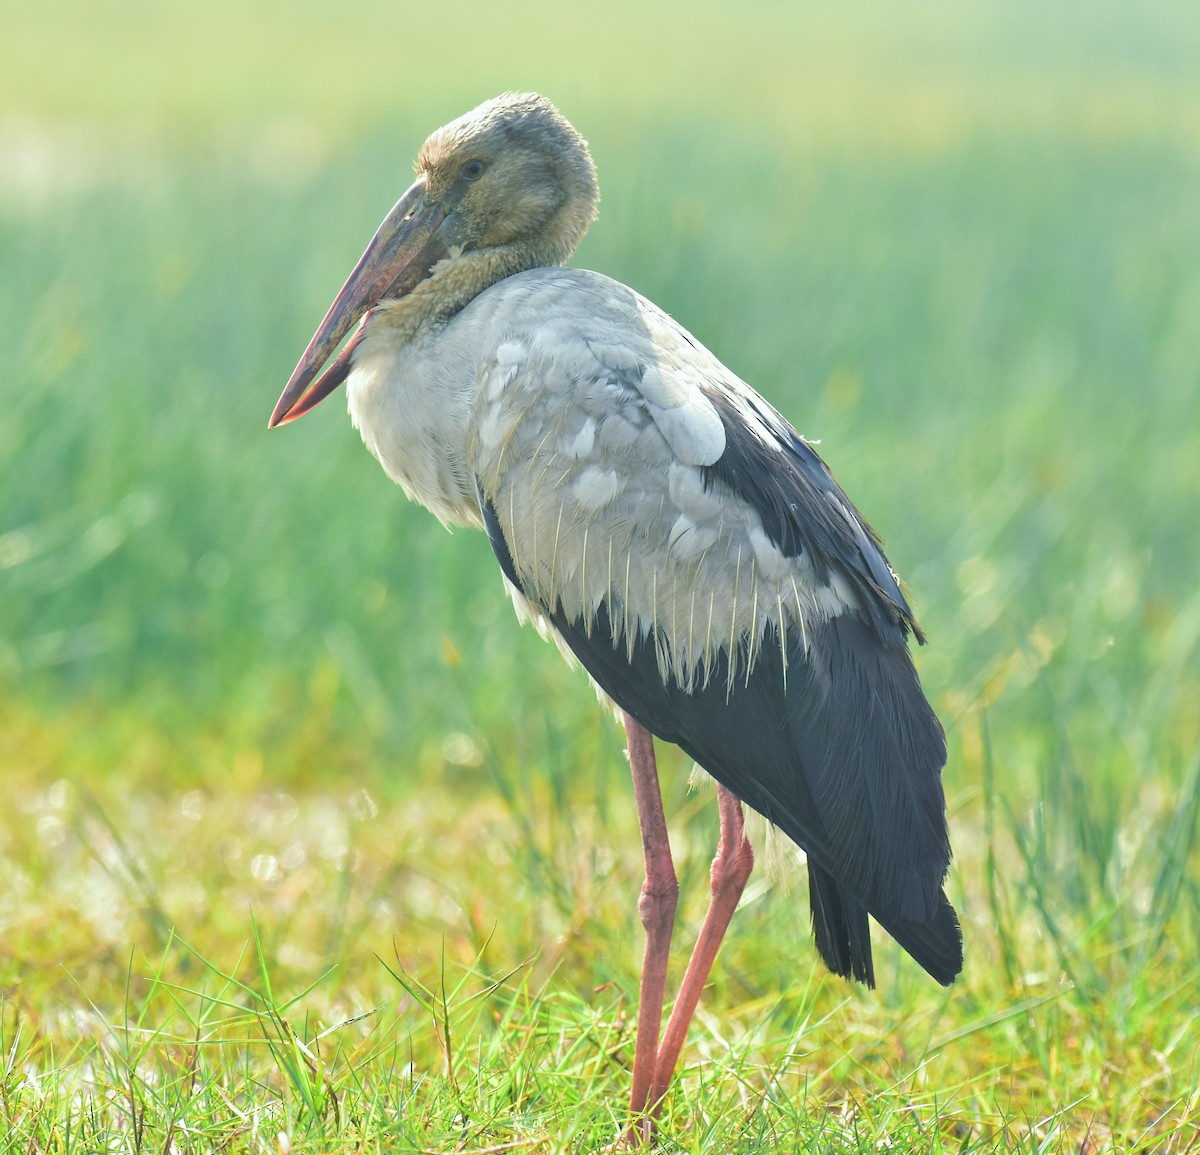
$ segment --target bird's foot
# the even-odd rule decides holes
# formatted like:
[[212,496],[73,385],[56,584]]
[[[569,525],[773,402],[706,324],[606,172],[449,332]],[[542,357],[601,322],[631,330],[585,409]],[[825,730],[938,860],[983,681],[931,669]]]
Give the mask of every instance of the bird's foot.
[[611,1144],[601,1148],[601,1155],[618,1155],[633,1151],[645,1151],[654,1145],[656,1138],[656,1120],[650,1116],[644,1115],[631,1122],[624,1132]]

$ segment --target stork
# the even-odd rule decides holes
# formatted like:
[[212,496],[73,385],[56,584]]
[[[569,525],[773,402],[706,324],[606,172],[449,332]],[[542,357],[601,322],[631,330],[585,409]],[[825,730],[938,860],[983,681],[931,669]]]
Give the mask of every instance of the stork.
[[[416,179],[385,218],[312,338],[274,409],[270,427],[295,420],[345,381],[351,419],[389,476],[442,521],[485,530],[517,612],[575,658],[623,715],[646,865],[638,908],[645,939],[626,1143],[646,1140],[674,1072],[693,1013],[753,864],[743,802],[787,834],[807,855],[812,928],[820,957],[837,974],[874,986],[869,914],[939,983],[950,985],[962,967],[962,939],[957,917],[942,888],[951,855],[940,774],[947,755],[943,731],[920,686],[907,638],[925,641],[878,538],[812,448],[777,411],[671,318],[633,290],[598,273],[562,267],[597,214],[598,185],[587,143],[547,99],[530,93],[500,95],[431,134],[418,156]],[[717,781],[719,836],[708,909],[665,1030],[661,1027],[677,894],[652,737],[678,745]]]

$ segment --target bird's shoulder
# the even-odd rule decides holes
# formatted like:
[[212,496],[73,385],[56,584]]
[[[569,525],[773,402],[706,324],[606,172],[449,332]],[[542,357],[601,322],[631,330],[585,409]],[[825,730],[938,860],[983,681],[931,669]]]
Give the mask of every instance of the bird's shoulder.
[[724,426],[704,387],[732,374],[708,351],[691,339],[681,326],[641,295],[608,277],[584,270],[549,268],[519,273],[491,287],[476,304],[490,332],[489,353],[480,365],[476,392],[474,433],[484,454],[509,440],[514,426],[533,416],[541,427],[590,419],[607,433],[602,445],[620,455],[621,447],[655,455],[641,434],[662,442],[676,461],[709,466],[725,449]]

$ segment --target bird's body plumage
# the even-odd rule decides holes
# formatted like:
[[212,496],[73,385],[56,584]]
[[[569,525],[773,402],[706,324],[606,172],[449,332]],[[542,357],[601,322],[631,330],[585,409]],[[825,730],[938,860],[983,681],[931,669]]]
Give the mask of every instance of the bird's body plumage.
[[[812,920],[818,950],[834,972],[872,983],[870,913],[940,982],[951,983],[962,963],[961,930],[941,887],[951,858],[940,773],[947,753],[941,728],[922,692],[907,644],[921,633],[877,539],[812,448],[779,413],[666,314],[629,288],[596,273],[561,268],[595,214],[599,189],[586,143],[544,97],[510,93],[435,131],[419,154],[417,179],[389,213],[316,332],[275,408],[272,425],[299,417],[345,380],[353,421],[390,476],[445,523],[484,527],[519,612],[555,639],[624,713],[647,870],[639,911],[647,934],[631,1095],[631,1140],[644,1136],[669,1083],[703,985],[754,861],[742,824],[742,801],[784,830],[808,855]],[[712,873],[712,901],[660,1046],[661,1015],[677,888],[649,734],[678,744],[717,780],[721,838]]]

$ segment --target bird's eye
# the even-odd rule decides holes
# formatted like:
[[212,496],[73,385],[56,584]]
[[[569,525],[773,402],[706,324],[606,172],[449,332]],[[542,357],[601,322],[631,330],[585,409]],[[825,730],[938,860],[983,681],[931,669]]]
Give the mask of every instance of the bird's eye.
[[483,175],[486,165],[481,161],[476,159],[467,162],[463,167],[461,171],[462,178],[471,181],[476,181]]

